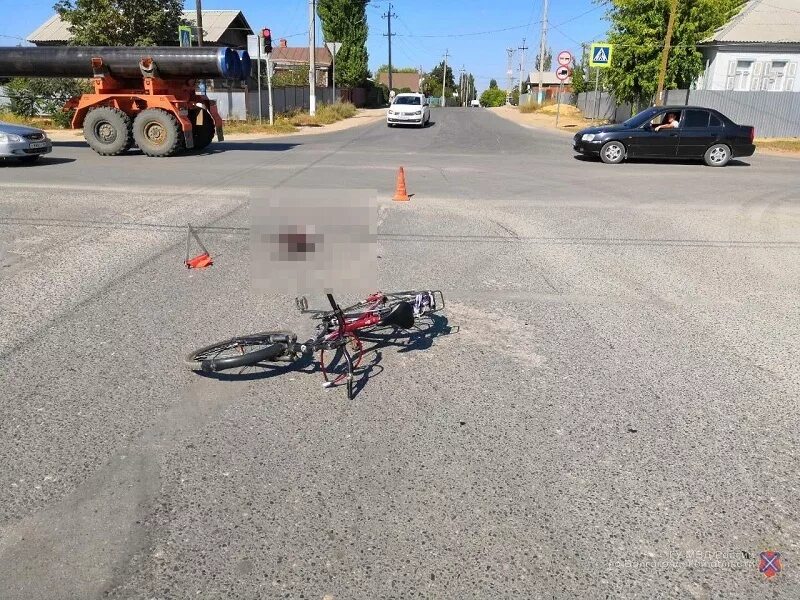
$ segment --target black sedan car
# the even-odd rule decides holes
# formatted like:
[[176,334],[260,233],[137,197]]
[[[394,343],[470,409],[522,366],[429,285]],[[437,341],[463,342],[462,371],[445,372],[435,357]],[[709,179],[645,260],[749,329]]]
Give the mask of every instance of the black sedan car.
[[620,124],[586,128],[575,134],[573,141],[574,150],[584,155],[599,156],[604,163],[617,164],[628,158],[685,159],[703,159],[708,166],[722,167],[733,158],[751,156],[755,151],[753,127],[738,125],[716,110],[692,106],[650,107]]

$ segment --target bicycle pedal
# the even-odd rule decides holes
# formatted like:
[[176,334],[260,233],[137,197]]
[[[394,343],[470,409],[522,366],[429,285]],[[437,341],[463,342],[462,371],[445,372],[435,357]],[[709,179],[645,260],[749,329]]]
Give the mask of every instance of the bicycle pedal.
[[322,386],[324,389],[328,389],[334,387],[334,382],[329,381],[323,383]]

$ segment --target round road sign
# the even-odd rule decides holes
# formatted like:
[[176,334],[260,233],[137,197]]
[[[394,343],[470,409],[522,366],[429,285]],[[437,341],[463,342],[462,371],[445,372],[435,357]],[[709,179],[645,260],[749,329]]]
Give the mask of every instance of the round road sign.
[[559,53],[557,58],[559,65],[564,66],[569,66],[573,60],[573,56],[570,52],[565,50]]
[[559,66],[556,70],[556,77],[561,81],[565,81],[571,75],[571,71],[568,67],[564,66]]

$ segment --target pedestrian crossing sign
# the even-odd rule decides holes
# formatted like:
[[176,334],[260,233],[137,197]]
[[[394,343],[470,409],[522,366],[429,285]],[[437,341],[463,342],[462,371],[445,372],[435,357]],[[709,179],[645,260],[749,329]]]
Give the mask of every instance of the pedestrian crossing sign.
[[597,43],[591,45],[590,62],[590,67],[599,67],[601,68],[610,66],[613,46],[607,43]]

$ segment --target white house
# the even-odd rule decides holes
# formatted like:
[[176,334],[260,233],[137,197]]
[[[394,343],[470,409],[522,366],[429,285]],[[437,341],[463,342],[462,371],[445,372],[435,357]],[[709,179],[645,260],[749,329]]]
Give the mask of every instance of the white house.
[[704,73],[697,82],[697,89],[745,91],[800,91],[800,0],[749,0],[737,15],[700,45],[706,64]]

